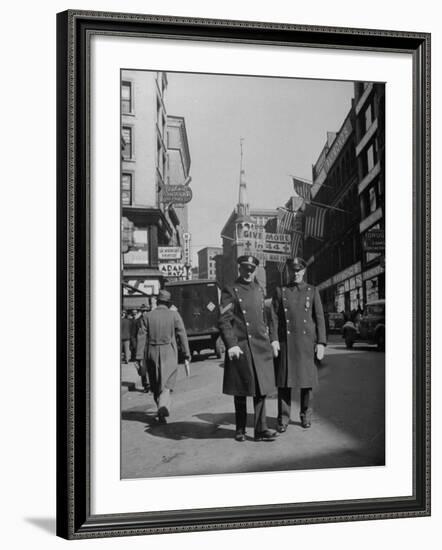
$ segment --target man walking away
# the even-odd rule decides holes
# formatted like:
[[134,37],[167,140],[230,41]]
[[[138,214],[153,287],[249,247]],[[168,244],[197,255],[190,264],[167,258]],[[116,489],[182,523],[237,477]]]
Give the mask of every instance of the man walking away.
[[166,422],[166,418],[170,413],[171,398],[170,393],[174,390],[178,369],[178,349],[177,340],[179,341],[185,358],[186,375],[189,371],[190,351],[186,333],[182,319],[178,311],[169,309],[171,296],[167,290],[160,290],[156,309],[146,314],[146,340],[144,358],[154,398],[158,408],[158,420],[161,424]]

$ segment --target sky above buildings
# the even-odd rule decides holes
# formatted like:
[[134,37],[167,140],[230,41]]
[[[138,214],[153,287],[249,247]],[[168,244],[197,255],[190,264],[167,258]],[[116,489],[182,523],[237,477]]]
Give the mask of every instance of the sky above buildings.
[[204,246],[221,246],[221,230],[238,201],[240,166],[240,139],[243,138],[245,173],[250,208],[276,208],[284,204],[293,193],[291,175],[311,180],[312,169],[326,141],[327,131],[338,131],[350,109],[354,82],[215,75],[205,75],[178,73],[168,73],[166,108],[169,115],[184,116],[190,149],[193,198],[189,205],[189,223],[192,236],[193,261],[196,266],[196,252]]

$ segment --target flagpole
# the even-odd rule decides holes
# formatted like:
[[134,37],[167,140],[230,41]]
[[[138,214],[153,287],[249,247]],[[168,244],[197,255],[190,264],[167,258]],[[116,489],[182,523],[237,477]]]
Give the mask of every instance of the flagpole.
[[306,204],[309,204],[317,206],[328,209],[331,209],[345,213],[347,213],[351,214],[351,211],[346,210],[336,207],[328,205],[314,201],[310,201]]

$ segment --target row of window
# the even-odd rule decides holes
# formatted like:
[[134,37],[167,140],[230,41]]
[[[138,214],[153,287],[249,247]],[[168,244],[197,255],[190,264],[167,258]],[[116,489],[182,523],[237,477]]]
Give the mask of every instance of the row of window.
[[341,242],[329,247],[315,259],[315,275],[317,279],[315,282],[318,283],[327,279],[339,272],[352,265],[361,259],[362,251],[361,242],[359,233],[354,233],[344,238]]
[[316,197],[318,201],[329,205],[333,200],[342,185],[346,183],[353,174],[355,170],[356,164],[355,147],[353,138],[351,138],[345,149],[341,154],[339,160],[334,163],[333,170],[328,173],[325,183]]

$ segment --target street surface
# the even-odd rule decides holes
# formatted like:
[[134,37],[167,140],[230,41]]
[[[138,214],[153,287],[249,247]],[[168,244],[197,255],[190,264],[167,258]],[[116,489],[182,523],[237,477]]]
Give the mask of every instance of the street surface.
[[[326,349],[326,356],[319,370],[320,387],[315,395],[312,428],[304,430],[299,423],[298,391],[292,407],[292,419],[287,431],[272,442],[253,442],[253,409],[252,398],[248,398],[248,417],[247,440],[241,444],[234,440],[235,428],[233,397],[221,394],[223,372],[222,361],[203,353],[200,360],[196,356],[190,366],[191,375],[187,378],[181,365],[175,390],[172,395],[172,410],[167,424],[159,424],[156,419],[156,407],[151,394],[142,393],[141,386],[134,364],[122,365],[122,478],[162,477],[174,475],[192,475],[301,469],[375,466],[385,464],[385,354],[368,345],[358,344],[351,350],[347,350],[341,337],[333,334]],[[277,404],[275,391],[267,400],[267,414],[269,429],[276,426]]]

